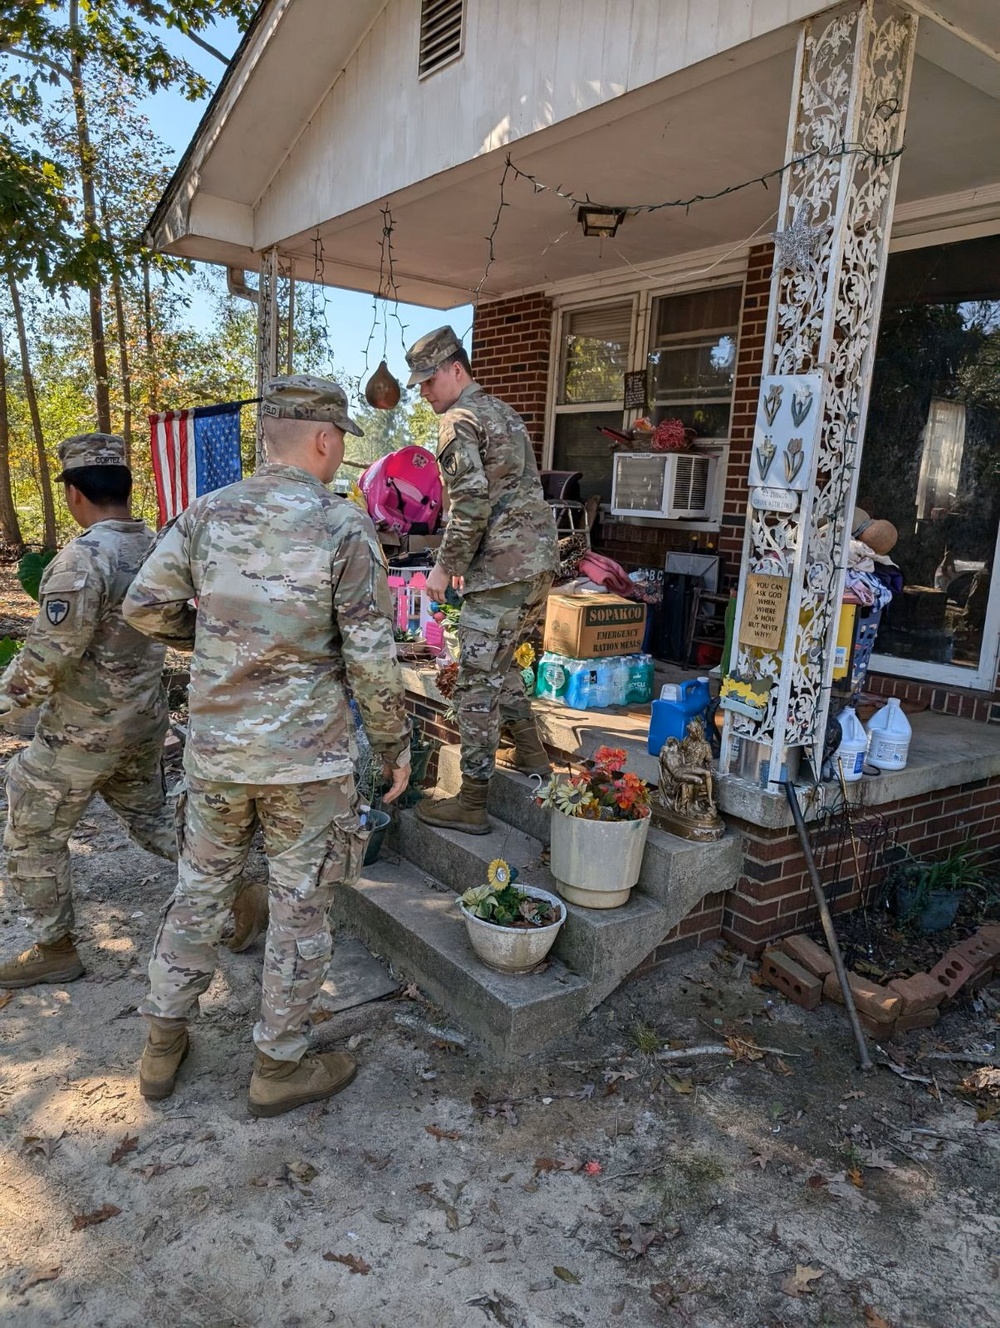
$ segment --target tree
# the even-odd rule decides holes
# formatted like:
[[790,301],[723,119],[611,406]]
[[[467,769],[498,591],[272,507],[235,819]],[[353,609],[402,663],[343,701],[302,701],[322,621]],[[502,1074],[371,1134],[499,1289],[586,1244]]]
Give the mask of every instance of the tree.
[[18,549],[24,546],[12,489],[10,465],[10,439],[7,386],[6,360],[3,338],[3,328],[0,324],[0,531],[6,544]]

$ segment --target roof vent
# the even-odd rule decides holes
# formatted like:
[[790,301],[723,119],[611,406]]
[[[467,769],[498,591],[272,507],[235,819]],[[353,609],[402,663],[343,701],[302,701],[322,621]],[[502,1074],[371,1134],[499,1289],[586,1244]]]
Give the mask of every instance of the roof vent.
[[421,0],[419,59],[418,75],[422,79],[429,76],[461,56],[463,48],[465,0]]

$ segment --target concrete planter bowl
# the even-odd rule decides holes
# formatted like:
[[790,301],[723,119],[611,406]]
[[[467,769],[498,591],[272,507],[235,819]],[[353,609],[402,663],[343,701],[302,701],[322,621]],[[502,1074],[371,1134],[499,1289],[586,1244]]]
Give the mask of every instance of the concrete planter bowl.
[[531,897],[546,901],[558,910],[558,920],[544,927],[530,928],[517,928],[502,926],[476,917],[458,900],[469,939],[478,958],[491,969],[510,974],[527,974],[537,967],[548,954],[566,917],[566,907],[558,897],[540,888],[518,884],[518,888]]
[[598,821],[568,815],[554,808],[551,814],[550,870],[555,878],[560,895],[571,903],[587,908],[606,909],[620,907],[627,903],[640,872],[650,821],[649,815],[638,820]]

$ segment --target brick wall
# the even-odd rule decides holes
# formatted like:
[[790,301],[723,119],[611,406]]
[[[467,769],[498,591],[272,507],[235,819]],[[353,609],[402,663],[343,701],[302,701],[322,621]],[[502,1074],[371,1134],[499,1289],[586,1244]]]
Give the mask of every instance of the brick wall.
[[481,304],[475,316],[472,338],[472,359],[474,375],[485,390],[501,397],[523,417],[541,465],[549,371],[553,308],[551,300],[541,295],[528,295]]

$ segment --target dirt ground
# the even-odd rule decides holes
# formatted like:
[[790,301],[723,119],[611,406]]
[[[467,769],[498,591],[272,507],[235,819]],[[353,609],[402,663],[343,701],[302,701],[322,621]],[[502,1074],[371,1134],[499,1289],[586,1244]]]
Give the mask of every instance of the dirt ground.
[[[0,1324],[5,1328],[160,1328],[586,1328],[619,1324],[721,1328],[989,1328],[1000,1321],[1000,1101],[956,1090],[976,1065],[939,1057],[959,1053],[994,1062],[1000,1025],[1000,983],[956,1005],[934,1029],[875,1051],[876,1071],[859,1073],[844,1011],[828,1005],[808,1014],[754,981],[756,965],[720,946],[681,956],[625,986],[587,1019],[577,1034],[503,1072],[491,1065],[399,976],[398,995],[330,1018],[315,1029],[320,1048],[351,1048],[362,1063],[356,1082],[331,1103],[257,1122],[245,1110],[263,944],[240,956],[223,951],[173,1098],[151,1105],[138,1096],[135,1070],[145,1031],[137,1011],[158,916],[170,893],[173,869],[132,846],[113,814],[96,801],[72,841],[80,943],[88,974],[73,984],[0,994]],[[15,901],[0,873],[0,955],[14,954],[28,941]],[[23,742],[0,737],[0,770]],[[713,1054],[662,1058],[729,1039]],[[4,616],[25,614],[15,595]]]

